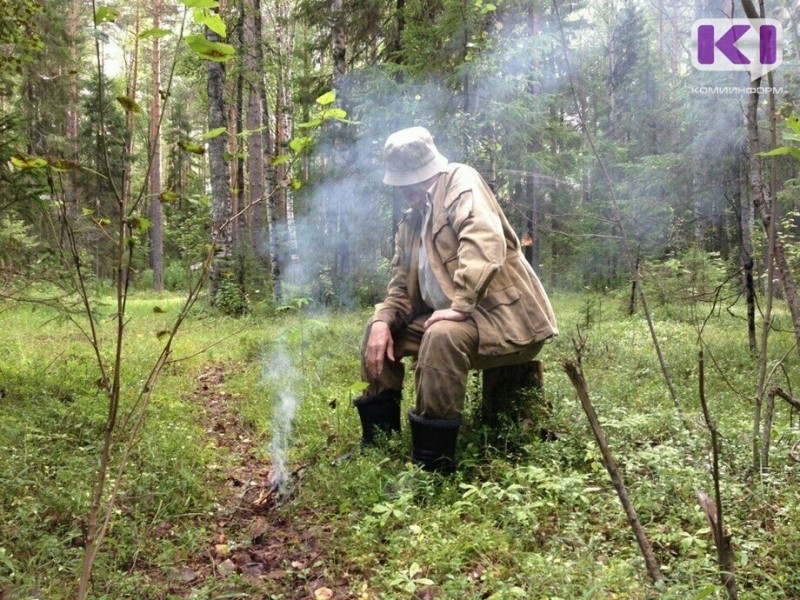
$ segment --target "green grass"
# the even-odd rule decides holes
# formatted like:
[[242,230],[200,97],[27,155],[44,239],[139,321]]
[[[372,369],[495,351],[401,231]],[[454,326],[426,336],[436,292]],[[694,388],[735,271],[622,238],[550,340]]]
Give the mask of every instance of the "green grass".
[[[206,581],[194,591],[194,598],[216,598],[244,590],[252,597],[292,598],[324,583],[355,598],[408,598],[429,588],[444,598],[649,598],[656,595],[572,387],[559,365],[572,354],[572,337],[586,337],[583,365],[591,396],[667,580],[663,598],[723,597],[708,525],[696,502],[696,490],[712,491],[709,444],[698,401],[698,331],[689,306],[653,304],[657,330],[679,397],[680,416],[668,394],[642,315],[626,316],[624,293],[553,296],[562,334],[544,349],[546,395],[554,409],[543,424],[560,433],[559,441],[543,442],[522,427],[513,427],[496,447],[487,446],[485,433],[468,418],[459,440],[460,469],[450,480],[424,473],[409,463],[409,431],[373,449],[358,451],[360,428],[350,401],[359,378],[358,349],[367,312],[324,314],[307,311],[229,320],[202,308],[190,317],[176,343],[174,357],[192,356],[168,366],[156,388],[146,429],[126,477],[119,511],[96,568],[94,595],[105,598],[171,598],[166,576],[170,570],[204,554],[214,540],[216,502],[232,459],[208,442],[200,405],[190,398],[205,364],[220,363],[227,367],[226,394],[259,443],[259,455],[268,462],[274,410],[279,394],[292,391],[300,403],[291,437],[290,466],[307,465],[294,495],[271,516],[313,536],[320,553],[310,566],[275,565],[289,574],[256,587],[242,581]],[[40,590],[48,598],[72,598],[81,552],[81,530],[106,411],[90,352],[74,327],[43,308],[7,307],[0,315],[0,407],[0,590],[12,599]],[[778,404],[770,472],[765,477],[751,471],[752,405],[758,366],[748,352],[744,322],[721,310],[705,326],[707,398],[722,436],[723,499],[727,526],[732,530],[740,595],[749,598],[790,598],[800,596],[800,481],[788,452],[800,434],[791,424],[786,406]],[[133,296],[123,379],[127,390],[135,390],[160,348],[156,335],[177,311],[178,296]],[[791,333],[777,333],[772,340],[771,360],[782,357],[794,342]],[[106,340],[115,324],[109,306],[100,320]],[[797,352],[789,352],[785,373],[798,373]],[[478,391],[473,380],[467,413],[475,412]],[[790,330],[788,314],[777,311],[776,326]],[[281,355],[289,362],[276,373],[271,368]],[[413,403],[409,381],[403,406]],[[782,370],[774,382],[787,386]]]

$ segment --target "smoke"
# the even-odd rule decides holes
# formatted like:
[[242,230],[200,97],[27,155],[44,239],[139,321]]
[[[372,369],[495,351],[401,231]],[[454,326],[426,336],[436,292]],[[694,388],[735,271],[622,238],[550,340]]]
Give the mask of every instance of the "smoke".
[[[731,166],[744,144],[745,94],[706,94],[710,86],[736,86],[742,81],[738,73],[695,73],[690,56],[692,10],[645,6],[609,13],[591,7],[561,14],[561,23],[550,13],[535,18],[498,11],[486,34],[465,45],[463,31],[443,41],[439,49],[423,48],[438,66],[438,75],[421,66],[423,76],[415,77],[407,71],[401,79],[389,68],[369,67],[351,73],[338,84],[339,99],[356,125],[326,124],[319,133],[309,184],[294,194],[299,208],[296,229],[297,248],[283,270],[294,295],[309,296],[324,304],[348,307],[370,304],[383,292],[392,250],[393,222],[404,207],[381,182],[383,144],[388,135],[404,126],[421,125],[429,128],[441,152],[452,161],[470,163],[493,185],[518,233],[526,229],[528,214],[526,199],[517,207],[513,191],[530,174],[535,174],[543,212],[555,218],[538,224],[545,270],[565,272],[575,265],[567,254],[548,255],[548,239],[563,232],[610,235],[606,206],[612,193],[585,139],[575,108],[574,86],[588,127],[613,179],[616,194],[629,221],[629,234],[653,253],[666,251],[674,239],[684,239],[703,229],[720,209],[721,198],[730,197]],[[575,206],[598,212],[592,224],[576,231]],[[575,257],[586,250],[586,260],[605,260],[590,243],[574,249]],[[569,45],[567,62],[562,47],[562,28]],[[591,274],[598,265],[586,263],[582,269]]]
[[271,423],[271,440],[269,448],[271,463],[269,482],[270,488],[283,490],[289,478],[289,471],[287,467],[287,453],[290,447],[291,436],[294,419],[300,402],[297,392],[300,382],[299,373],[287,351],[285,339],[281,339],[277,347],[264,361],[262,380],[265,388],[274,394],[276,399],[273,407]]

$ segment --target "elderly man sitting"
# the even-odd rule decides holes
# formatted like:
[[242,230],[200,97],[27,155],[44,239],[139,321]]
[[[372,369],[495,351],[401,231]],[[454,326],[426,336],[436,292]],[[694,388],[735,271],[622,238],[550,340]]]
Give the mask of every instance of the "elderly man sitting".
[[386,140],[384,184],[397,187],[410,206],[399,225],[396,237],[391,279],[386,296],[367,325],[362,350],[362,376],[369,384],[364,395],[354,400],[362,422],[362,445],[373,444],[375,433],[399,431],[401,390],[405,373],[401,357],[415,356],[416,408],[408,412],[412,437],[412,459],[425,469],[451,473],[455,470],[456,441],[463,411],[469,370],[523,363],[535,358],[546,340],[558,333],[552,306],[538,278],[522,254],[520,244],[490,188],[477,171],[466,165],[449,162],[437,149],[430,133],[420,126],[397,131]]

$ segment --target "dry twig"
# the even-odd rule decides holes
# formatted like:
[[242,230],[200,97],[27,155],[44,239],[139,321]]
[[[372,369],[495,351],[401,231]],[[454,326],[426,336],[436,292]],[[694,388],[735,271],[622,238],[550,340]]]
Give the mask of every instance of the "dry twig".
[[[598,418],[589,397],[586,382],[578,362],[566,359],[561,365],[575,388],[585,413],[590,423],[592,430],[601,452],[603,463],[609,474],[616,491],[641,550],[648,573],[655,584],[665,580],[661,572],[652,547],[630,499],[620,471],[614,460]],[[573,341],[577,351],[579,345]],[[578,350],[578,361],[581,354]]]

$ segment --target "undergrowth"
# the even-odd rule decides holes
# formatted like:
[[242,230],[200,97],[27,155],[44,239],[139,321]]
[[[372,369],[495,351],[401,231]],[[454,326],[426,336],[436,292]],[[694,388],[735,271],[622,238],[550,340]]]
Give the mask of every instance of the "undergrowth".
[[[709,443],[698,404],[697,331],[690,308],[654,306],[656,328],[679,396],[677,408],[669,397],[643,317],[626,315],[625,293],[553,296],[562,334],[544,349],[546,399],[553,407],[535,424],[513,423],[498,437],[476,424],[480,377],[471,377],[466,420],[459,439],[459,471],[448,479],[422,472],[409,462],[409,432],[382,441],[378,448],[359,450],[360,425],[350,401],[359,391],[358,350],[367,313],[321,313],[300,304],[273,317],[257,312],[236,320],[202,310],[189,319],[177,343],[175,357],[192,356],[169,366],[157,387],[147,428],[125,481],[122,501],[95,575],[95,598],[158,598],[171,597],[169,577],[179,565],[204,552],[213,536],[215,501],[232,456],[221,455],[204,434],[202,408],[190,399],[203,366],[214,361],[228,366],[227,393],[258,440],[263,460],[269,462],[274,410],[279,396],[291,391],[299,406],[288,441],[289,468],[304,468],[291,497],[272,515],[316,536],[325,553],[301,571],[291,565],[279,565],[294,577],[231,587],[216,579],[197,586],[190,597],[308,598],[322,582],[351,598],[688,598],[723,597],[709,526],[695,499],[697,490],[712,491]],[[103,425],[104,409],[88,349],[72,327],[41,308],[7,307],[0,315],[0,481],[0,597],[70,598],[81,550],[82,522]],[[748,351],[745,323],[722,309],[711,316],[703,335],[707,350],[707,397],[722,438],[722,491],[726,522],[732,533],[740,594],[748,598],[792,598],[800,596],[800,481],[789,452],[800,434],[785,405],[777,406],[770,472],[763,474],[751,471],[752,400],[758,368]],[[560,360],[572,356],[572,337],[586,338],[583,365],[591,396],[667,581],[660,591],[648,582],[644,565],[571,385],[560,369]],[[156,351],[155,335],[164,319],[153,307],[169,311],[177,297],[134,297],[126,376],[135,382]],[[771,339],[773,360],[783,356],[793,343],[792,334],[778,332]],[[785,373],[797,372],[797,354],[791,352],[776,382],[788,387]],[[288,359],[281,374],[269,369],[279,355]],[[404,394],[404,410],[414,403],[410,380]],[[541,441],[539,427],[557,433],[555,441]],[[776,326],[789,330],[787,314],[778,312]]]

